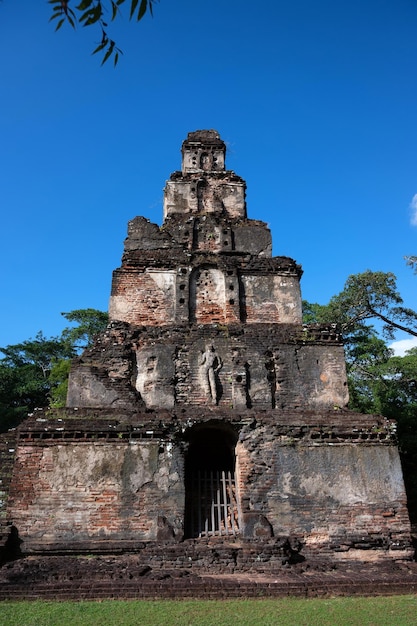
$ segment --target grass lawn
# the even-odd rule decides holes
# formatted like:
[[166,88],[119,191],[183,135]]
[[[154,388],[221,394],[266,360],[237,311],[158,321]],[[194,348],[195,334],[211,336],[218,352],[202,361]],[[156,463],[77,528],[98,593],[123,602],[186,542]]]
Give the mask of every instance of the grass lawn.
[[203,601],[195,600],[173,601],[125,601],[109,600],[98,602],[91,601],[69,602],[36,601],[32,602],[23,601],[19,602],[7,601],[0,603],[0,626],[119,626],[163,626],[237,626],[241,625],[254,626],[286,625],[291,626],[335,626],[339,625],[374,626],[417,625],[417,596],[398,596],[364,598],[358,597],[346,598],[342,597],[325,599],[303,599],[291,598],[287,599]]

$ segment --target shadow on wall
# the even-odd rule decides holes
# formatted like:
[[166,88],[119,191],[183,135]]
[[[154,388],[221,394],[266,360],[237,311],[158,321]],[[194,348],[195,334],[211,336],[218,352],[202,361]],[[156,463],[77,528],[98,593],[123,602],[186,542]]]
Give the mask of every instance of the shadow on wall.
[[22,556],[21,545],[23,541],[19,536],[18,529],[12,524],[9,534],[2,550],[0,550],[0,565],[6,562],[14,560],[19,558]]

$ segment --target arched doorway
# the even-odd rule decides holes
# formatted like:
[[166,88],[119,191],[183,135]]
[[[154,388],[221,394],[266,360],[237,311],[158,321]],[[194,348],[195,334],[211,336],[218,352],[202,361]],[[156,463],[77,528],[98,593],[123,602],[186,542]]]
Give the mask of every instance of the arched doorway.
[[189,445],[185,460],[185,486],[186,490],[185,507],[185,538],[191,538],[218,536],[234,536],[239,533],[240,517],[235,475],[235,447],[237,439],[237,435],[230,426],[216,422],[196,426],[190,429],[187,434]]

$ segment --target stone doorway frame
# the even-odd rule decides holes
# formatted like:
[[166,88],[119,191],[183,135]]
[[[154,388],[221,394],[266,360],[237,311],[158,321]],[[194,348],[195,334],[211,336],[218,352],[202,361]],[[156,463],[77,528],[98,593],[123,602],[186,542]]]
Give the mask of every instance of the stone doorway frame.
[[184,524],[185,538],[234,537],[239,534],[242,526],[241,519],[241,509],[235,470],[236,464],[236,456],[235,451],[237,440],[237,434],[228,423],[213,420],[209,422],[196,425],[187,431],[188,448],[185,457],[185,517]]

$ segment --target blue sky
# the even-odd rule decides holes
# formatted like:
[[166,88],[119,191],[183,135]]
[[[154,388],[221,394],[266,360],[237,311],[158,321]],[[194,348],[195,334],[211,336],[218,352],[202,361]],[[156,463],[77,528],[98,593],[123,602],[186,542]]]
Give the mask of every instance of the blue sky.
[[22,341],[42,330],[48,336],[59,334],[65,324],[60,312],[89,307],[107,310],[112,270],[119,267],[128,220],[139,214],[161,224],[163,187],[171,172],[180,168],[180,145],[190,130],[216,128],[228,145],[227,167],[247,180],[248,217],[267,221],[272,231],[275,255],[290,256],[303,266],[302,291],[304,299],[324,304],[342,289],[348,275],[368,270],[393,272],[406,305],[417,310],[417,278],[405,264],[403,256],[417,253],[417,153],[417,0],[269,0],[258,4],[244,0],[161,0],[153,14],[138,24],[129,22],[127,12],[110,30],[124,53],[116,69],[90,54],[100,37],[93,28],[73,30],[65,26],[57,33],[48,21],[51,9],[44,0],[4,0],[0,3],[1,165],[0,203],[2,208],[0,347]]

